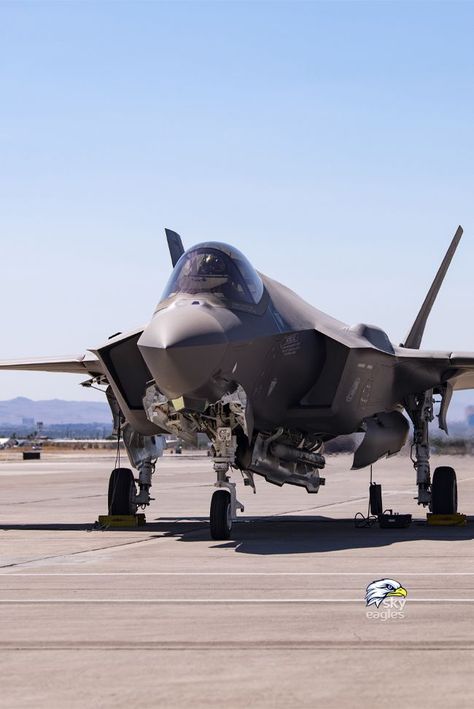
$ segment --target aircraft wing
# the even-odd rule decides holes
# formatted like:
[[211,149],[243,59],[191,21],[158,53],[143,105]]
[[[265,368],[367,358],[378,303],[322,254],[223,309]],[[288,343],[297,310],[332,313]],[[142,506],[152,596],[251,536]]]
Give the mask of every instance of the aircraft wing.
[[50,372],[98,375],[103,373],[103,368],[99,360],[91,354],[83,355],[69,356],[50,358],[23,359],[11,360],[0,360],[0,370],[44,371],[45,372]]
[[[434,386],[450,384],[450,391],[474,389],[474,352],[427,351],[411,349],[397,348],[396,352],[405,386],[408,380],[413,387],[412,391],[424,391]],[[402,383],[402,389],[406,388]]]
[[454,390],[474,389],[474,353],[452,353],[449,358],[449,366],[445,374],[445,378],[452,384]]

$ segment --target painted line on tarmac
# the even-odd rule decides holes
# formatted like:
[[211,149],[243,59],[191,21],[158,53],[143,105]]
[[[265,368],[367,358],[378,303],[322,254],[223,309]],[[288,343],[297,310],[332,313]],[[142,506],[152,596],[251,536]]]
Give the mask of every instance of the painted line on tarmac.
[[442,639],[437,644],[433,642],[413,642],[406,639],[402,642],[398,641],[387,641],[383,642],[371,640],[367,645],[358,640],[339,641],[293,641],[289,640],[285,641],[218,641],[213,640],[208,642],[178,641],[177,642],[164,640],[155,642],[145,641],[130,642],[102,641],[91,642],[83,641],[48,641],[36,642],[20,641],[0,642],[0,652],[31,651],[124,651],[132,650],[162,652],[185,651],[189,652],[202,651],[218,652],[227,651],[248,651],[253,652],[270,651],[274,652],[283,651],[298,651],[319,650],[330,651],[353,650],[360,652],[376,653],[383,649],[402,652],[439,651],[445,652],[456,651],[473,651],[473,644],[469,641],[458,641],[452,642]]
[[[203,576],[218,577],[246,577],[250,576],[263,577],[283,577],[287,576],[310,577],[341,576],[365,576],[372,577],[383,574],[378,574],[373,571],[367,572],[204,572],[190,572],[185,571],[181,572],[1,572],[0,577],[128,577],[171,577],[194,576],[199,577]],[[427,577],[474,576],[474,572],[412,572],[408,571],[398,572],[391,571],[392,576]],[[106,551],[116,547],[102,547],[99,551]],[[127,546],[136,542],[131,542],[119,546]],[[76,553],[85,553],[89,551],[98,551],[95,549]],[[65,553],[64,557],[69,556]]]
[[[76,599],[47,598],[37,599],[15,599],[0,599],[0,605],[22,605],[49,604],[54,605],[65,604],[69,605],[94,604],[145,604],[182,605],[205,604],[209,605],[218,604],[318,604],[345,603],[355,603],[360,605],[364,601],[359,598],[342,599],[334,598],[274,598],[270,599],[256,598],[249,598],[245,599],[239,598],[201,599],[194,598],[184,599],[169,598],[155,599],[133,598],[121,599],[117,598],[105,599],[94,599],[90,598]],[[465,604],[474,603],[474,598],[411,598],[407,601],[411,604],[416,603],[450,603]]]

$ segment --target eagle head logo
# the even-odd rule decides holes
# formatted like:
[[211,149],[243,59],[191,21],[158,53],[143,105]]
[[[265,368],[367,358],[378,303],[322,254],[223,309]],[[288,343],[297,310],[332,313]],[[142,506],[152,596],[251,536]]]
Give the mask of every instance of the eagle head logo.
[[366,601],[366,607],[374,604],[378,607],[386,598],[395,597],[402,597],[404,598],[408,595],[406,590],[398,581],[391,579],[382,579],[374,581],[367,586],[365,599]]

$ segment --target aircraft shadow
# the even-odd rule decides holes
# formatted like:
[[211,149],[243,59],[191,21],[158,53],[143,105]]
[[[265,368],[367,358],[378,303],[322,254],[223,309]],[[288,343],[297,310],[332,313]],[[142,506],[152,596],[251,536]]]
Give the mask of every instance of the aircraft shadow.
[[26,531],[32,530],[41,531],[90,531],[93,529],[93,525],[89,523],[42,523],[20,524],[2,524],[0,521],[0,532],[5,531],[17,531],[21,530]]
[[468,525],[464,527],[431,527],[421,520],[415,520],[408,529],[380,529],[377,524],[369,528],[355,528],[353,519],[337,519],[321,516],[299,516],[247,518],[243,516],[234,524],[231,537],[228,541],[215,541],[210,538],[208,517],[196,517],[182,518],[160,518],[135,528],[120,527],[114,528],[104,528],[92,523],[56,523],[0,524],[0,532],[19,530],[46,531],[97,531],[137,533],[154,533],[158,537],[173,537],[181,542],[192,543],[204,542],[215,548],[233,550],[237,553],[256,555],[282,555],[312,553],[323,553],[341,550],[379,548],[398,543],[427,540],[456,542],[474,539],[474,517],[468,518]]
[[[319,516],[310,517],[260,518],[242,519],[233,526],[231,539],[223,542],[211,541],[212,547],[233,549],[238,553],[257,555],[278,555],[312,553],[322,553],[350,549],[379,548],[399,543],[423,540],[456,542],[474,539],[474,517],[468,518],[468,525],[463,527],[428,526],[425,521],[415,520],[411,526],[405,529],[380,529],[377,524],[369,528],[355,528],[353,519],[335,519]],[[209,532],[207,528],[183,534],[179,541],[190,543],[209,540]]]
[[208,530],[208,517],[193,517],[185,520],[181,520],[176,518],[161,518],[156,521],[148,522],[144,525],[136,527],[112,527],[100,526],[97,522],[89,523],[34,523],[16,524],[0,523],[0,532],[15,531],[82,531],[93,532],[97,531],[137,533],[157,532],[164,536],[179,536],[191,533],[194,531]]

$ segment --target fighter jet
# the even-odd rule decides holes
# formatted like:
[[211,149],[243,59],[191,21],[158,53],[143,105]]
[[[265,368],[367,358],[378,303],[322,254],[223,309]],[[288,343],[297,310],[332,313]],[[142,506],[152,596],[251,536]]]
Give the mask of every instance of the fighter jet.
[[143,328],[114,336],[82,356],[0,362],[1,369],[81,373],[89,375],[84,385],[102,387],[112,410],[116,432],[125,443],[132,469],[119,467],[111,472],[108,494],[109,514],[132,514],[150,504],[152,476],[166,436],[176,436],[192,444],[200,432],[209,435],[216,481],[210,507],[210,532],[213,539],[228,539],[238,510],[244,511],[229,473],[240,470],[244,484],[254,487],[258,475],[274,485],[294,484],[313,494],[326,482],[319,472],[325,467],[324,444],[337,436],[359,432],[365,434],[353,457],[354,471],[401,450],[412,427],[412,458],[416,472],[417,502],[435,513],[454,513],[457,508],[456,473],[451,467],[442,466],[430,474],[429,424],[435,417],[435,403],[439,403],[438,426],[447,433],[446,416],[453,390],[474,388],[474,353],[420,350],[426,322],[463,231],[459,226],[405,342],[395,346],[381,328],[363,323],[349,326],[314,308],[290,289],[257,271],[237,248],[218,242],[203,242],[185,251],[178,233],[166,229],[173,270],[150,322]]

